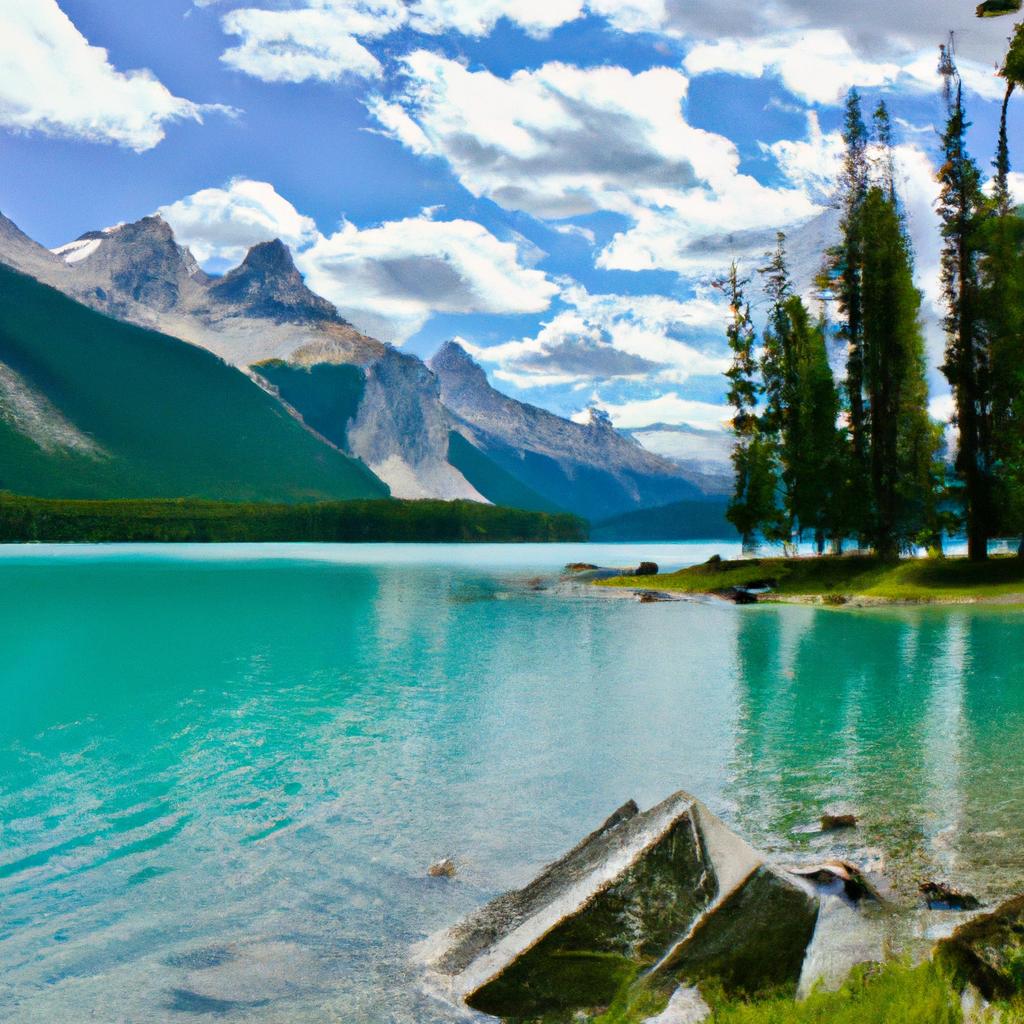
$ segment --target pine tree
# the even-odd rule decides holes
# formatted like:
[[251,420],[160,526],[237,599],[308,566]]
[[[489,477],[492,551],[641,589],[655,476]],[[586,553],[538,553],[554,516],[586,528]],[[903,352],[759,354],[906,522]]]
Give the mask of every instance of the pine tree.
[[862,261],[864,242],[862,219],[863,204],[867,194],[870,168],[868,158],[869,134],[863,119],[860,94],[854,88],[847,96],[843,135],[845,151],[839,182],[837,200],[841,213],[841,241],[827,252],[825,286],[834,295],[839,311],[838,337],[845,342],[847,351],[844,390],[846,399],[850,444],[849,463],[844,474],[849,484],[842,504],[845,520],[842,531],[866,538],[869,509],[868,463],[869,425],[864,400]]
[[871,542],[879,556],[893,558],[923,535],[934,539],[936,503],[935,467],[939,436],[928,415],[923,333],[920,322],[921,295],[914,283],[911,248],[890,175],[883,169],[881,181],[870,188],[863,209],[863,224],[872,245],[865,248],[863,269],[865,385],[870,411],[870,478],[872,503]]
[[755,348],[756,336],[744,290],[748,282],[740,278],[738,267],[734,260],[726,280],[717,284],[728,296],[731,318],[727,332],[728,342],[733,355],[732,364],[726,375],[730,383],[727,400],[735,410],[732,426],[735,439],[732,455],[735,477],[734,493],[726,516],[741,535],[745,550],[753,547],[759,530],[774,535],[779,529],[779,516],[776,502],[777,482],[774,445],[762,433],[758,407],[761,392]]
[[777,520],[765,529],[765,538],[788,545],[793,542],[795,529],[791,499],[792,475],[787,458],[786,444],[793,394],[792,342],[790,336],[791,322],[786,309],[787,302],[792,296],[792,287],[787,265],[784,232],[778,231],[775,251],[766,255],[766,264],[759,269],[770,304],[763,336],[761,367],[765,407],[761,420],[762,434],[778,453],[780,497],[777,503],[780,510]]
[[822,552],[826,537],[832,534],[837,515],[836,500],[841,480],[841,442],[837,423],[840,405],[839,394],[828,358],[824,322],[813,323],[804,302],[793,295],[784,303],[788,326],[786,334],[791,350],[786,361],[790,376],[786,386],[789,397],[782,445],[784,470],[789,476],[788,498],[790,519],[795,523],[798,538],[808,531],[813,535],[818,552]]
[[[1024,82],[1024,25],[1018,25],[1000,73],[1007,83],[1002,107],[996,155],[992,213],[984,229],[982,244],[985,251],[980,262],[982,320],[991,362],[994,505],[998,510],[997,530],[1002,533],[1024,535],[1024,222],[1012,203],[1009,184],[1010,161],[1007,127],[1008,106],[1016,87]],[[1024,556],[1024,539],[1018,551]]]
[[944,162],[939,172],[941,189],[938,207],[943,226],[942,279],[948,312],[945,321],[947,337],[946,357],[942,369],[953,390],[959,439],[956,468],[962,482],[969,557],[973,560],[986,560],[988,540],[992,534],[991,477],[991,400],[989,353],[983,337],[979,277],[980,232],[986,209],[979,169],[967,150],[966,133],[969,126],[964,109],[962,85],[949,48],[943,47],[940,69],[945,77],[948,115],[943,138]]

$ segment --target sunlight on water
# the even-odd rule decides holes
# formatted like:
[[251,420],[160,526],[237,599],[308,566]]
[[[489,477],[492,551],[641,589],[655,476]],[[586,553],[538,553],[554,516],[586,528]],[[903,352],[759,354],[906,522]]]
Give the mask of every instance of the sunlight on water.
[[[943,874],[990,898],[1020,887],[1024,872],[1024,637],[1016,611],[992,608],[832,612],[800,607],[742,609],[714,603],[655,604],[534,590],[534,577],[572,560],[633,564],[648,556],[668,567],[733,553],[728,545],[437,548],[304,546],[185,549],[6,549],[0,556],[0,822],[0,1018],[22,1022],[203,1020],[431,1024],[451,1017],[421,994],[406,955],[410,945],[503,889],[523,882],[630,796],[647,806],[680,787],[694,791],[753,841],[788,857],[807,854],[823,843],[808,829],[826,807],[849,802],[865,821],[857,842],[884,852],[891,877],[910,886],[920,873]],[[427,878],[426,866],[448,854],[460,863],[456,881]]]

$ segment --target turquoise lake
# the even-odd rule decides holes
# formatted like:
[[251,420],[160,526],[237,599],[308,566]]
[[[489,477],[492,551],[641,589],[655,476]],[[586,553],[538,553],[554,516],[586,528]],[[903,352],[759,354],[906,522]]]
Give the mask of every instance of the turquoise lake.
[[[705,601],[653,604],[550,585],[568,560],[627,565],[651,557],[667,569],[733,551],[729,545],[491,547],[291,546],[0,548],[0,1020],[45,1024],[239,1021],[280,1024],[440,1024],[453,1014],[422,993],[410,946],[504,889],[521,884],[631,796],[647,807],[681,787],[696,794],[749,839],[783,859],[837,851],[880,860],[898,886],[941,875],[989,899],[1024,888],[1024,610],[993,607],[840,611],[797,607],[741,608]],[[856,809],[864,825],[853,836],[823,839],[813,829],[820,812],[841,805]],[[449,854],[460,866],[455,880],[426,878],[427,866]]]

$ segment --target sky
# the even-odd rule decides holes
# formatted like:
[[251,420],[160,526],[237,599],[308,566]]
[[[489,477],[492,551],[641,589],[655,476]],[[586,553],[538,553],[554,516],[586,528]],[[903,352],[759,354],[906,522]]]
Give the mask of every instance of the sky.
[[[992,156],[1003,83],[995,76],[1013,20],[973,18],[974,0],[144,0],[0,0],[0,210],[41,243],[53,248],[85,232],[159,212],[211,273],[229,269],[257,242],[279,237],[290,245],[305,279],[359,328],[426,358],[449,337],[461,340],[501,390],[568,416],[598,405],[623,429],[659,422],[714,427],[724,423],[725,312],[713,283],[734,256],[752,274],[778,228],[789,233],[796,269],[809,278],[827,241],[843,99],[856,85],[869,111],[884,98],[897,121],[900,188],[916,246],[935,413],[949,411],[939,366],[942,347],[934,173],[943,108],[936,69],[938,47],[953,30],[970,116],[972,150],[987,172]],[[1024,126],[1024,99],[1011,107],[1011,147]]]

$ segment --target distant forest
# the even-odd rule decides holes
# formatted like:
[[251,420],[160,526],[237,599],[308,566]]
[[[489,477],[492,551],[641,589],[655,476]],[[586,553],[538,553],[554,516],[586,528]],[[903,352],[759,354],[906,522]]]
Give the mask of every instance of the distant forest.
[[587,540],[587,523],[574,515],[533,512],[465,501],[415,500],[351,500],[340,502],[289,504],[226,502],[187,499],[147,500],[68,500],[38,499],[0,493],[0,543],[53,542],[559,542]]
[[[726,292],[731,309],[729,399],[733,408],[735,490],[727,514],[749,547],[760,539],[793,547],[805,538],[838,552],[848,539],[891,559],[918,545],[940,552],[944,535],[966,530],[970,559],[985,560],[990,538],[1024,535],[1024,217],[1011,198],[1007,111],[1016,87],[1024,82],[1024,26],[1017,27],[1000,73],[1006,84],[993,175],[987,184],[966,143],[968,118],[952,45],[941,47],[940,71],[946,108],[938,209],[942,234],[942,275],[947,343],[942,368],[954,397],[957,452],[952,466],[943,459],[943,426],[930,418],[920,294],[914,282],[914,255],[898,185],[892,123],[884,101],[867,118],[856,89],[848,95],[843,132],[845,152],[836,195],[841,211],[841,240],[825,253],[817,282],[822,312],[815,316],[791,285],[783,233],[759,272],[771,305],[759,339],[745,294],[748,284],[735,264],[718,286]],[[845,378],[837,382],[828,361],[827,340],[836,335],[846,346]]]

